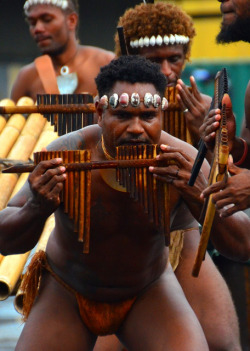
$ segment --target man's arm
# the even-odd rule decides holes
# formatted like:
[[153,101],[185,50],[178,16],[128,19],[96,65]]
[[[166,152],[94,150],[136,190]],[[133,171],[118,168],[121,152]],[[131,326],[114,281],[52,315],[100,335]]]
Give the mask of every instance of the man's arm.
[[[178,173],[176,165],[171,165],[167,167],[150,167],[151,172],[153,172],[157,178],[163,181],[174,185],[187,205],[193,216],[199,221],[200,216],[204,201],[204,198],[200,197],[201,192],[206,188],[207,184],[208,174],[210,169],[209,164],[205,161],[195,183],[192,187],[187,184],[190,177],[193,161],[195,156],[190,148],[192,146],[185,144],[185,151],[179,147],[162,146],[163,154],[158,158],[169,160],[175,160],[178,166]],[[250,238],[249,233],[250,219],[245,213],[241,212],[235,214],[227,218],[222,218],[219,211],[216,211],[211,232],[211,239],[216,249],[223,255],[231,259],[241,261],[247,261],[250,257]]]

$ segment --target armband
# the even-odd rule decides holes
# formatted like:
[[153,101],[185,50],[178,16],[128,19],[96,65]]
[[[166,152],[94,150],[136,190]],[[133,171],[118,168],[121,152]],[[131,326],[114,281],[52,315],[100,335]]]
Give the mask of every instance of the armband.
[[240,138],[241,142],[242,141],[244,145],[244,150],[242,156],[240,160],[236,162],[233,163],[237,166],[243,165],[241,164],[245,161],[248,151],[248,147],[247,143],[244,139]]

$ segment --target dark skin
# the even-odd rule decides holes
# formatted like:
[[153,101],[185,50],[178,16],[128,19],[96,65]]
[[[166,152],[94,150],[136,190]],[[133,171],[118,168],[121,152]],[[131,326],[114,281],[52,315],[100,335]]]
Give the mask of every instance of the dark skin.
[[[78,77],[78,85],[74,93],[87,92],[94,95],[97,93],[94,79],[98,73],[101,67],[109,63],[114,57],[113,53],[99,48],[88,46],[79,45],[76,36],[76,28],[78,21],[78,17],[76,13],[66,14],[59,8],[51,5],[39,5],[41,4],[30,7],[26,19],[29,26],[30,34],[36,43],[42,54],[47,54],[51,57],[56,75],[60,75],[61,66],[68,65],[69,69],[69,73],[76,72]],[[16,102],[21,96],[30,96],[35,102],[37,94],[44,94],[45,92],[39,77],[34,62],[23,67],[20,71],[12,89],[11,98]]]
[[[245,92],[245,116],[243,125],[247,127],[243,129],[242,136],[246,142],[248,151],[244,160],[238,167],[232,163],[237,162],[241,160],[244,153],[244,144],[240,138],[236,137],[235,132],[235,116],[234,118],[231,102],[227,102],[227,115],[229,134],[229,144],[232,156],[229,160],[228,165],[228,169],[232,177],[228,179],[228,183],[223,182],[219,182],[209,187],[202,193],[202,197],[207,197],[213,193],[213,200],[217,207],[221,212],[221,216],[226,217],[232,215],[238,211],[247,209],[250,205],[249,198],[250,152],[249,154],[250,140],[250,134],[249,130],[250,124],[250,81]],[[227,40],[231,39],[230,28],[233,28],[236,22],[243,23],[250,15],[249,0],[220,0],[221,4],[220,8],[222,16],[222,31],[228,31]],[[203,124],[200,129],[201,136],[210,150],[213,150],[214,144],[215,133],[218,128],[221,117],[221,110],[213,110],[206,117]],[[249,42],[244,34],[245,28],[241,27],[241,32],[238,27],[238,40],[244,39]]]
[[[130,297],[148,287],[143,294],[143,299],[139,299],[133,307],[126,321],[116,334],[129,350],[138,350],[141,346],[147,350],[160,350],[163,346],[175,350],[196,350],[208,350],[200,325],[187,302],[167,261],[168,251],[165,247],[163,237],[158,235],[154,226],[137,203],[130,200],[128,194],[112,189],[105,181],[100,171],[92,172],[92,193],[90,253],[86,255],[82,254],[82,244],[77,241],[77,236],[73,232],[72,223],[64,213],[60,204],[59,197],[65,178],[65,169],[60,166],[61,159],[41,162],[29,177],[29,182],[20,193],[13,198],[7,208],[0,213],[1,249],[4,254],[24,252],[32,248],[39,237],[46,219],[55,211],[56,225],[47,245],[48,258],[55,272],[71,286],[93,299],[99,300],[114,301]],[[176,165],[164,167],[164,171],[159,169],[151,169],[155,174],[159,174],[163,181],[172,182],[170,205],[172,209],[182,195],[186,203],[193,203],[192,211],[197,213],[201,205],[199,195],[206,182],[209,168],[205,165],[196,185],[192,190],[188,190],[187,182],[196,152],[194,148],[160,130],[160,111],[146,109],[143,104],[139,108],[109,109],[103,112],[101,103],[97,103],[100,127],[95,125],[62,137],[53,142],[48,149],[92,149],[92,160],[105,160],[100,144],[100,138],[103,130],[105,144],[110,154],[114,156],[115,146],[124,142],[128,143],[148,142],[162,144],[163,158],[176,160],[179,170],[180,179],[177,179]],[[60,350],[64,347],[73,350],[91,350],[97,337],[88,331],[80,319],[75,297],[46,273],[40,293],[29,317],[17,346],[17,350],[49,349]],[[138,91],[142,96],[147,92],[155,93],[155,88],[149,84],[132,85],[125,83],[116,83],[113,89],[118,93]],[[189,232],[192,240],[187,242],[187,254],[192,255],[196,249],[199,238],[198,227]],[[207,277],[207,269],[211,263],[209,257],[202,268],[201,273]],[[233,218],[225,225],[219,227],[228,235],[228,227],[232,228]],[[200,305],[193,301],[194,309],[202,320]],[[189,220],[188,216],[182,225],[188,227]],[[243,223],[236,221],[235,225],[239,224],[239,231]],[[234,251],[238,245],[233,242]],[[245,247],[243,240],[239,242]],[[198,288],[200,281],[196,280]],[[228,246],[232,243],[227,240]],[[161,313],[156,312],[161,308]],[[163,146],[167,144],[172,147]]]
[[[82,254],[82,247],[73,231],[72,222],[63,211],[59,198],[66,175],[64,167],[60,166],[61,159],[41,162],[29,176],[29,181],[21,192],[13,198],[8,207],[0,213],[1,249],[4,254],[27,251],[34,246],[40,235],[45,221],[51,213],[55,212],[56,223],[55,228],[49,239],[46,250],[50,264],[56,273],[69,285],[91,299],[110,302],[129,298],[142,292],[143,298],[138,298],[125,321],[117,332],[117,337],[132,351],[141,348],[151,351],[166,349],[181,350],[209,350],[201,327],[194,313],[189,305],[171,268],[167,263],[168,251],[164,243],[164,237],[158,234],[156,229],[138,203],[131,201],[128,194],[111,188],[104,180],[103,175],[100,171],[92,171],[90,254]],[[43,350],[47,349],[60,350],[64,349],[77,350],[92,350],[97,336],[88,331],[84,324],[80,319],[74,295],[62,286],[49,274],[45,274],[39,295],[28,318],[17,346],[16,350]],[[97,108],[99,115],[99,125],[94,125],[62,137],[52,143],[48,149],[81,149],[86,148],[91,150],[93,160],[106,160],[100,144],[101,133],[103,132],[105,144],[110,154],[114,154],[116,146],[124,143],[135,144],[142,142],[172,144],[176,147],[181,146],[186,147],[191,156],[196,152],[193,148],[161,131],[161,109],[147,108],[142,104],[137,109],[132,107],[103,110],[97,102]],[[136,90],[142,97],[146,92],[157,93],[152,84],[131,84],[119,82],[112,87],[119,95],[125,91],[130,95]],[[171,210],[180,197],[174,186],[171,190]],[[176,165],[171,165],[169,171],[173,175],[176,171]],[[156,312],[161,308],[161,313]]]
[[140,55],[144,56],[152,61],[160,64],[162,73],[168,78],[168,86],[176,86],[179,94],[177,96],[178,101],[182,110],[188,110],[185,114],[188,129],[195,145],[197,145],[199,141],[199,128],[205,116],[209,109],[211,101],[210,97],[199,92],[197,85],[193,76],[190,77],[190,85],[192,89],[192,94],[189,90],[180,77],[185,66],[186,56],[186,49],[184,45],[168,45],[170,46],[152,47],[145,47],[140,50]]
[[[249,168],[250,162],[250,154],[248,152],[244,161],[240,168],[233,164],[235,158],[239,160],[239,156],[230,157],[228,163],[228,169],[232,177],[228,178],[228,182],[218,182],[210,186],[202,192],[202,198],[207,197],[211,194],[213,194],[213,200],[222,217],[227,217],[239,211],[247,209],[250,205],[249,188],[249,169],[243,168],[241,167],[245,167]],[[230,138],[229,139],[229,144],[232,155],[239,154],[240,147],[243,155],[244,146],[241,140],[235,136],[235,119],[232,110],[232,105],[229,97],[225,97],[224,101],[227,105],[226,114],[227,112],[228,125]],[[203,125],[201,128],[206,144],[212,149],[214,141],[215,133],[221,119],[221,111],[219,110],[212,110],[205,120]],[[250,92],[250,83],[248,86],[247,93]],[[246,141],[249,149],[250,146],[248,141]],[[229,205],[229,207],[224,207]]]

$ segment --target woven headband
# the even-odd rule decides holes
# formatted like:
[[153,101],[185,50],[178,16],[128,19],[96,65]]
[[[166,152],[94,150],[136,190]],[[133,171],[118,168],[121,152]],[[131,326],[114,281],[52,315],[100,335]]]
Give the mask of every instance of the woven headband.
[[68,6],[68,0],[26,0],[26,1],[23,7],[23,8],[26,12],[31,6],[40,4],[51,5],[61,8],[63,10],[65,10]]
[[161,97],[157,94],[152,95],[151,93],[146,93],[143,98],[140,98],[139,94],[137,93],[132,93],[130,98],[127,93],[122,93],[119,98],[118,94],[115,93],[109,97],[109,99],[107,95],[103,95],[100,99],[100,103],[102,104],[104,109],[108,108],[109,105],[114,109],[119,105],[124,108],[128,106],[130,102],[132,107],[138,107],[142,101],[144,103],[145,107],[149,108],[151,106],[155,108],[161,107],[162,110],[166,110],[168,106],[168,102],[166,98],[164,96],[161,100]]
[[156,36],[146,37],[130,41],[130,44],[131,48],[139,48],[158,45],[159,46],[166,44],[164,45],[186,44],[190,41],[189,37],[183,35],[173,34],[168,35],[164,35],[163,37],[160,35]]

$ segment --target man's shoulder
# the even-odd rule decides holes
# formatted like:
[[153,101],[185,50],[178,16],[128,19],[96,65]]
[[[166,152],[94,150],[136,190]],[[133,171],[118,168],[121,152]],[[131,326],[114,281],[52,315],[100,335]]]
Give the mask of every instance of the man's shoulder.
[[86,57],[100,61],[108,61],[112,60],[115,56],[116,55],[112,52],[102,48],[93,46],[81,46],[80,49],[81,56],[82,55]]
[[101,128],[96,124],[94,125],[87,126],[83,128],[61,136],[53,141],[52,143],[47,146],[48,150],[69,150],[90,149],[95,148],[97,144],[100,140],[101,134]]
[[184,141],[162,130],[161,135],[160,143],[165,143],[171,146],[180,148],[181,147],[185,149],[186,148],[194,148],[191,145]]
[[18,74],[19,75],[19,79],[22,78],[31,78],[33,79],[36,74],[37,76],[37,73],[34,62],[30,62],[32,63],[27,64],[22,67],[21,68]]

